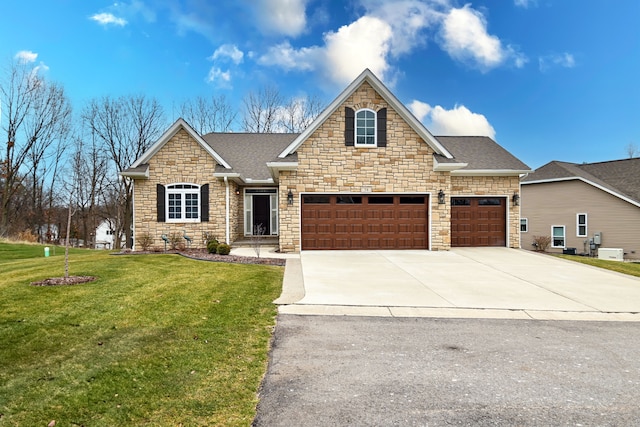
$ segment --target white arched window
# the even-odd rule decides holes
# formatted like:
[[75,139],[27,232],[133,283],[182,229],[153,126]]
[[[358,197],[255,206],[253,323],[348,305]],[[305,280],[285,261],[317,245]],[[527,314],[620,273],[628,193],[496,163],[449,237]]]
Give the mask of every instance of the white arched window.
[[355,117],[355,146],[362,146],[375,147],[377,144],[376,140],[377,130],[376,112],[369,109],[361,109],[356,112]]
[[200,222],[200,186],[195,184],[181,183],[166,186],[166,222]]

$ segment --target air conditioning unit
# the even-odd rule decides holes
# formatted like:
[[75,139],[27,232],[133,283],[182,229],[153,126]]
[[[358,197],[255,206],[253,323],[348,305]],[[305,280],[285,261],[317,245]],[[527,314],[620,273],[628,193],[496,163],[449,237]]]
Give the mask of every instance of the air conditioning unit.
[[607,260],[624,261],[624,252],[622,248],[598,248],[598,258],[601,259]]

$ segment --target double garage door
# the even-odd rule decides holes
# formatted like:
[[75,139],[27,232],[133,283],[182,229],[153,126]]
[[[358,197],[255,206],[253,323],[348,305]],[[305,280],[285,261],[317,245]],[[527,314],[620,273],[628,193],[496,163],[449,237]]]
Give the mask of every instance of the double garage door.
[[303,195],[302,200],[302,250],[333,249],[428,249],[428,195]]
[[[391,249],[429,249],[429,195],[303,195],[301,211],[302,217],[302,250]],[[506,223],[505,198],[451,198],[451,226],[452,246],[506,246]]]

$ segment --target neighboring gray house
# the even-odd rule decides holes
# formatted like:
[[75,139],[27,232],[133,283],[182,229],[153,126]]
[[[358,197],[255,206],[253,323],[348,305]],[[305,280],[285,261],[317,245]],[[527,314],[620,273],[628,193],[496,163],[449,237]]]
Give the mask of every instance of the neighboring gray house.
[[533,245],[534,236],[550,236],[552,240],[549,252],[561,252],[566,248],[576,248],[576,253],[594,253],[589,241],[600,236],[600,244],[595,247],[608,248],[623,248],[625,259],[640,259],[640,158],[580,164],[553,161],[537,169],[521,181],[521,246],[526,249],[536,249]]

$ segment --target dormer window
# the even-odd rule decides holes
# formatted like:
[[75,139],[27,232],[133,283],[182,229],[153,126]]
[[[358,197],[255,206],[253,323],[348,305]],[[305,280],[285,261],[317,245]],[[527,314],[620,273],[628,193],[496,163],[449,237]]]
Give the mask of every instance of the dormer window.
[[356,112],[355,141],[355,146],[366,146],[373,147],[377,146],[376,141],[376,114],[373,110],[367,109],[363,109]]
[[386,147],[387,143],[387,134],[386,130],[387,124],[387,108],[382,108],[377,111],[372,109],[364,108],[357,111],[349,107],[345,107],[345,131],[344,133],[346,146],[366,147]]

